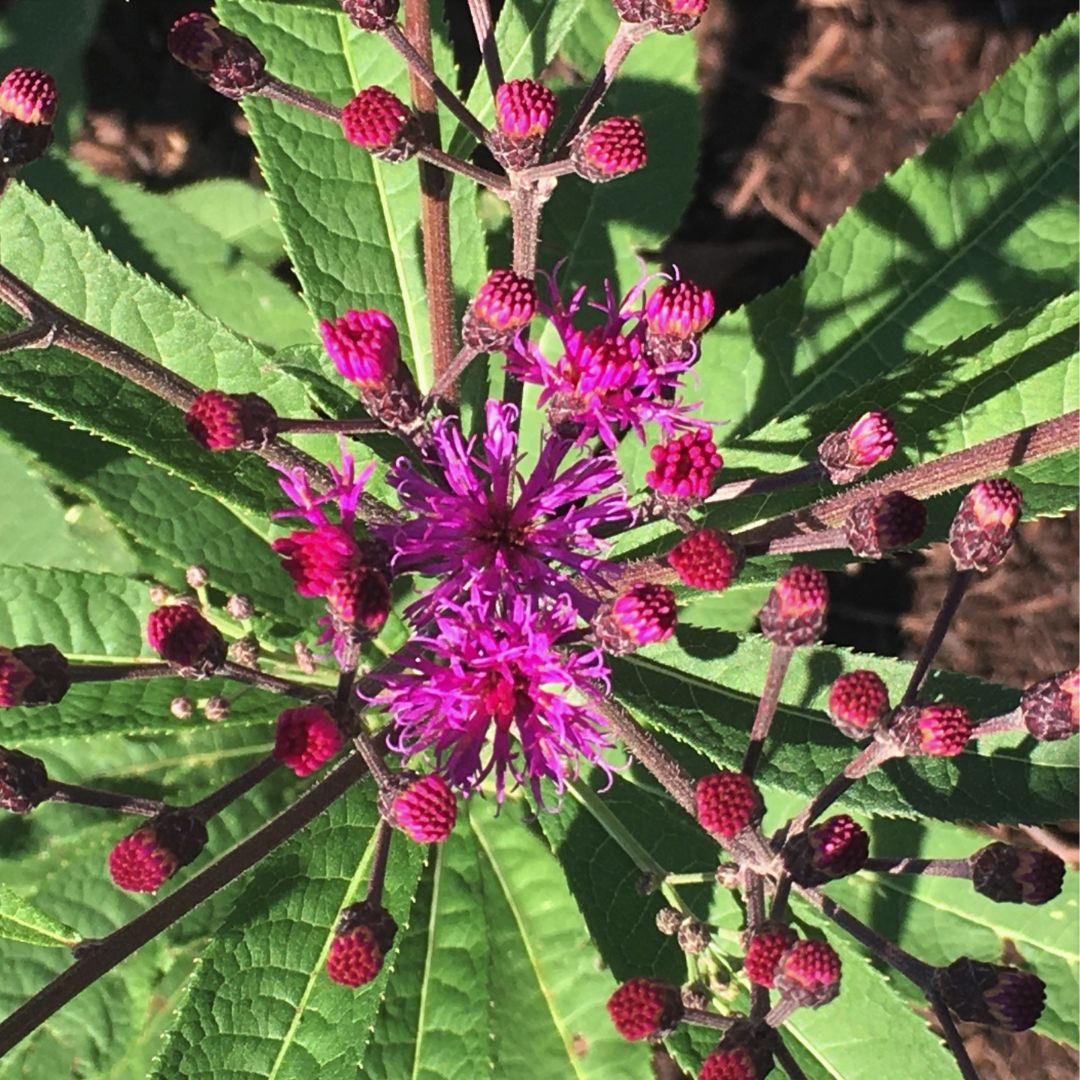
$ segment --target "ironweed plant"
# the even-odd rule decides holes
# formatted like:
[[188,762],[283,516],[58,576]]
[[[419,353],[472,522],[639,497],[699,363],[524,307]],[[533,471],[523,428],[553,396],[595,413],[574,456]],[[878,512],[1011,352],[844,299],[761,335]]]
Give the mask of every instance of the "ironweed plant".
[[[693,179],[696,127],[691,38],[706,0],[565,0],[468,4],[483,65],[472,87],[461,86],[440,15],[423,0],[218,0],[216,15],[186,14],[167,32],[171,54],[219,93],[241,100],[303,303],[267,271],[280,246],[259,192],[217,182],[158,196],[94,178],[46,151],[61,114],[51,75],[22,66],[0,83],[5,188],[0,206],[0,367],[9,507],[0,665],[4,977],[0,1076],[646,1078],[657,1039],[699,1080],[975,1076],[961,1032],[971,1022],[1076,1042],[1075,880],[1055,853],[978,837],[970,823],[1047,824],[1075,812],[1078,673],[1054,671],[1022,692],[931,668],[971,580],[998,571],[1020,521],[1076,507],[1076,19],[1037,43],[948,133],[869,194],[827,234],[803,275],[738,311],[720,315],[707,288],[641,259],[674,226]],[[956,568],[932,632],[916,664],[820,644],[829,616],[829,570],[944,539]],[[153,253],[162,284],[119,260],[57,208],[65,184]],[[556,54],[593,81],[546,76]]]

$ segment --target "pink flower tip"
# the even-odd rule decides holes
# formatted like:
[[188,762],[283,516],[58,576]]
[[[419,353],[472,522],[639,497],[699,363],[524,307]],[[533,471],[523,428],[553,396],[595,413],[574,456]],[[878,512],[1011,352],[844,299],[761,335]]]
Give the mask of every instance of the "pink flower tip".
[[534,139],[544,135],[553,121],[558,110],[558,100],[550,89],[535,81],[527,79],[518,79],[504,83],[498,87],[495,93],[495,101],[497,121],[500,132],[514,140]]
[[715,303],[711,291],[688,280],[684,279],[665,283],[653,292],[646,303],[645,318],[650,333],[660,337],[671,337],[685,340],[701,335],[710,323],[715,312]]
[[58,92],[52,76],[40,69],[20,67],[9,72],[0,83],[0,111],[25,124],[40,125],[50,125],[55,118],[58,100]]
[[576,141],[572,154],[572,159],[579,174],[593,182],[601,182],[627,175],[644,167],[647,163],[647,146],[643,127],[638,119],[630,117],[611,117],[590,128]]
[[384,388],[394,373],[400,360],[400,343],[397,329],[393,321],[386,313],[375,309],[360,311],[351,308],[335,321],[323,320],[319,327],[324,346],[342,377],[354,383],[361,389],[372,390]]

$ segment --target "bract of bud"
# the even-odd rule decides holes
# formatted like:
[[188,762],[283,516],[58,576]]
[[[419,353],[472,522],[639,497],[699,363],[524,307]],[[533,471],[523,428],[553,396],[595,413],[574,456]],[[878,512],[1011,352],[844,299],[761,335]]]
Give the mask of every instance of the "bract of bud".
[[686,279],[667,281],[648,297],[645,308],[646,335],[647,349],[656,362],[663,364],[690,358],[698,340],[708,326],[715,312],[715,301],[711,291]]
[[1042,1013],[1045,1002],[1045,984],[1035,975],[1014,968],[987,963],[963,957],[948,966],[937,970],[933,979],[934,990],[949,1009],[962,1020],[993,1025],[1012,1031],[1024,1031],[1033,1027]]
[[211,15],[201,12],[189,12],[174,23],[168,35],[168,48],[173,57],[201,77],[218,93],[235,100],[260,90],[269,81],[263,55],[249,39],[224,27]]
[[531,321],[537,309],[537,292],[532,280],[509,269],[494,269],[480,288],[466,312],[462,328],[462,338],[465,344],[480,351],[487,352],[504,349],[513,343],[519,332]]
[[115,884],[126,891],[141,892],[154,892],[179,869],[193,861],[202,851],[208,840],[205,823],[197,816],[185,810],[166,810],[147,820],[143,826],[119,842],[111,851],[108,861],[110,874]]
[[848,543],[853,553],[860,557],[878,559],[892,549],[910,545],[921,537],[926,527],[927,511],[924,504],[901,491],[894,491],[862,501],[853,507],[844,523]]
[[339,0],[342,9],[356,27],[369,32],[380,32],[386,29],[396,21],[399,8],[399,0]]
[[227,648],[221,633],[191,604],[177,603],[160,607],[151,612],[147,619],[146,634],[148,643],[165,660],[178,666],[184,674],[194,677],[203,677],[220,668],[227,656]]
[[1045,850],[1022,848],[996,841],[969,856],[972,883],[976,891],[996,902],[1019,903],[1041,905],[1058,896],[1062,889],[1066,866],[1061,858]]
[[871,411],[860,417],[848,429],[830,434],[818,447],[818,458],[833,483],[839,484],[848,483],[862,476],[877,464],[889,458],[898,444],[895,429],[890,416],[883,411]]
[[805,886],[815,886],[855,873],[863,867],[869,855],[869,838],[865,830],[847,815],[837,815],[790,839],[784,850],[784,864],[796,882]]
[[330,979],[342,985],[355,988],[372,982],[380,973],[397,933],[397,924],[388,911],[380,904],[370,901],[364,901],[346,908],[342,912],[327,956],[326,970]]
[[1018,488],[1006,479],[994,479],[977,482],[965,495],[950,527],[949,546],[957,569],[987,571],[1000,563],[1006,556],[1013,542],[1022,504],[1022,497]]
[[1020,708],[1024,724],[1030,734],[1039,741],[1055,741],[1075,736],[1080,728],[1080,670],[1074,669],[1052,675],[1033,684],[1026,689],[1021,697]]
[[614,6],[623,22],[634,24],[645,24],[666,34],[680,34],[688,32],[696,27],[708,6],[708,0],[614,0]]
[[540,83],[529,79],[516,79],[501,84],[495,91],[496,126],[488,135],[489,148],[498,161],[510,170],[527,168],[538,160],[545,136],[558,111],[558,100],[552,91]]
[[792,647],[811,644],[819,640],[824,631],[829,598],[827,578],[823,572],[809,565],[799,564],[792,567],[777,581],[759,615],[761,631],[767,639],[779,646]]
[[17,750],[0,747],[0,808],[19,814],[25,814],[47,799],[49,794],[49,782],[45,765],[41,760]]
[[677,606],[674,592],[666,586],[646,583],[634,586],[603,607],[597,616],[594,625],[594,633],[597,641],[605,651],[614,655],[625,655],[643,646],[664,641],[673,635],[677,619]]
[[277,416],[273,406],[257,394],[229,395],[216,390],[200,393],[185,414],[185,424],[189,433],[205,450],[218,451],[238,449],[253,450],[263,449],[276,435]]
[[917,704],[896,709],[888,725],[889,736],[909,755],[947,757],[956,756],[962,752],[971,736],[974,726],[968,710],[962,706],[946,704]]

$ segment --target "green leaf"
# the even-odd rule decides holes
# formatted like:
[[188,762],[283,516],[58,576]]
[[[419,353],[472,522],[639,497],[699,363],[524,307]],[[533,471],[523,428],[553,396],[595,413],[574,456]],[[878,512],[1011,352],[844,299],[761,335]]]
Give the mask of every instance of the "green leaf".
[[78,935],[64,925],[22,898],[6,885],[0,885],[0,937],[33,945],[69,948],[78,942]]
[[[1034,741],[1016,734],[991,738],[951,759],[913,758],[892,762],[861,780],[844,796],[847,806],[879,814],[999,822],[1048,822],[1066,817],[1078,794],[1074,751],[1062,742],[1029,746]],[[614,663],[613,686],[640,719],[726,768],[739,765],[765,678],[771,645],[760,637],[739,640],[735,635],[685,629],[675,639]],[[829,688],[840,673],[862,667],[876,671],[888,685],[892,701],[900,698],[913,668],[909,663],[820,646],[796,651],[785,683],[760,772],[762,783],[812,796],[855,756],[855,746],[836,731],[824,712]],[[923,697],[964,703],[978,720],[1015,708],[1017,693],[943,671],[931,672]]]
[[439,846],[423,883],[379,1019],[363,1058],[363,1074],[375,1080],[395,1080],[408,1076],[430,1080],[467,1080],[484,1075],[526,1075],[537,1080],[619,1080],[650,1075],[647,1052],[622,1040],[612,1028],[603,1004],[616,986],[611,976],[599,970],[580,914],[559,877],[558,866],[542,839],[524,828],[518,805],[505,806],[497,818],[491,805],[471,799],[468,814],[447,843]]
[[1077,115],[1076,20],[1073,16],[1018,61],[949,131],[857,203],[824,237],[803,275],[721,320],[703,341],[705,415],[730,421],[727,438],[757,428],[774,416],[797,414],[902,363],[906,357],[936,349],[1075,288]]

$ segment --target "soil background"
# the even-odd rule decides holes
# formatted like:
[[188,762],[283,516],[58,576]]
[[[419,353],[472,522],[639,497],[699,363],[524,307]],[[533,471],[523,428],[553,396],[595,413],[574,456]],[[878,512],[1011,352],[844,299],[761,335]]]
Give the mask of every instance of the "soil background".
[[[1039,34],[1056,26],[1076,5],[1054,0],[715,0],[696,34],[705,125],[696,193],[664,256],[715,292],[721,310],[730,309],[797,274],[823,233],[860,195],[946,128]],[[86,62],[90,106],[84,131],[70,152],[102,172],[159,189],[222,174],[258,179],[241,112],[167,59],[163,36],[174,17],[210,2],[107,0],[100,29]],[[1077,515],[1025,524],[1005,566],[973,587],[937,660],[938,665],[1018,686],[1077,663]],[[945,590],[951,561],[940,544],[926,553],[859,568],[834,580],[830,640],[889,655],[917,656]],[[965,1024],[965,1036],[984,1080],[1076,1077],[1077,1055],[1035,1035],[1011,1036]],[[1032,836],[1076,865],[1076,822]],[[658,1076],[671,1080],[679,1071],[661,1055],[656,1062]]]

